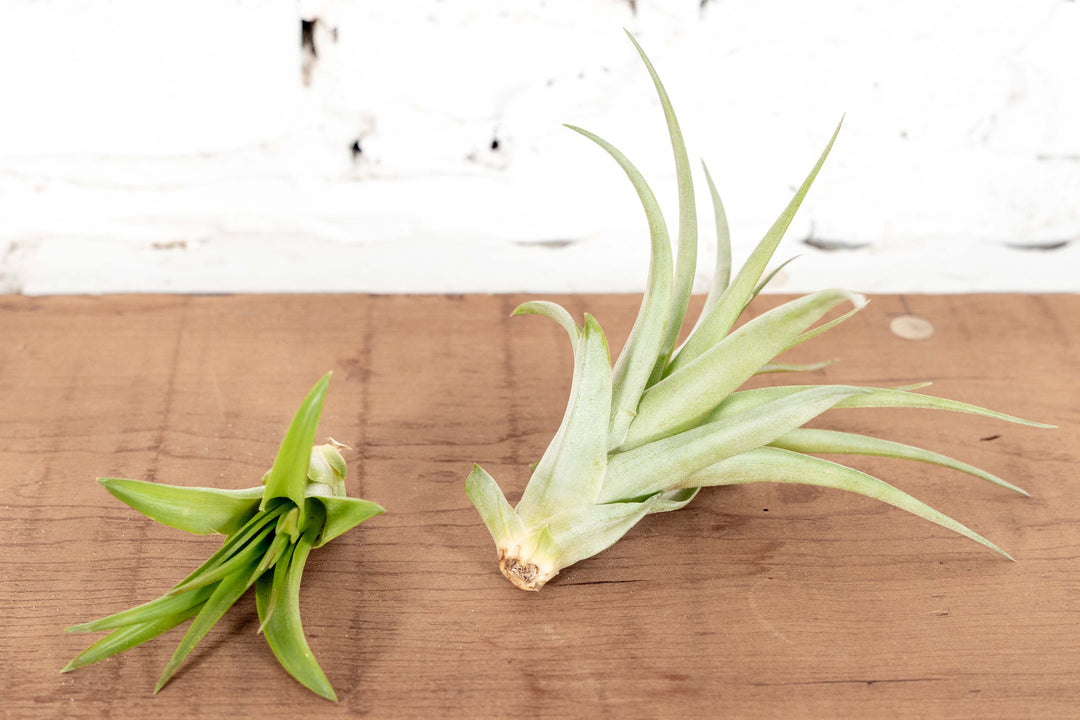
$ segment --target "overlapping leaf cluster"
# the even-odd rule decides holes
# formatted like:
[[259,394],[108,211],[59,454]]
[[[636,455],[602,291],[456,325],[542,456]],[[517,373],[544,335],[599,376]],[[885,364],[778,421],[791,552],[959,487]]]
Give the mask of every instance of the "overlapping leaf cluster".
[[[1018,423],[1049,427],[962,403],[915,393],[919,386],[898,389],[803,385],[737,390],[756,373],[816,369],[823,365],[796,366],[773,363],[774,357],[834,327],[866,305],[864,297],[841,289],[823,290],[786,303],[735,328],[740,315],[772,275],[762,278],[773,253],[834,144],[839,127],[798,191],[734,278],[730,277],[730,243],[724,210],[708,170],[703,169],[714,207],[718,251],[713,283],[700,316],[684,344],[675,348],[691,294],[697,254],[697,220],[690,167],[680,129],[667,95],[651,63],[631,35],[659,95],[674,152],[679,198],[678,257],[674,264],[666,224],[653,193],[639,171],[620,151],[590,132],[571,127],[606,150],[627,174],[644,208],[651,235],[651,260],[648,282],[634,326],[613,368],[604,334],[596,320],[587,314],[582,327],[559,305],[541,301],[524,303],[514,314],[540,314],[555,320],[567,331],[576,360],[570,397],[560,428],[536,467],[517,507],[511,507],[496,482],[478,465],[469,476],[465,488],[496,542],[501,570],[518,588],[537,590],[563,568],[608,548],[647,514],[683,508],[703,486],[761,482],[803,483],[848,490],[881,500],[962,534],[1004,554],[998,547],[959,523],[875,477],[811,455],[821,453],[875,455],[929,462],[962,471],[1017,491],[1024,492],[989,473],[936,453],[883,439],[801,427],[830,408],[913,407],[973,413]],[[846,314],[814,327],[831,310],[847,302],[853,308]]]
[[191,625],[161,675],[154,693],[165,685],[199,641],[223,615],[253,584],[256,588],[256,604],[262,632],[281,665],[302,684],[326,699],[337,700],[333,688],[313,656],[303,632],[299,611],[299,585],[309,553],[383,510],[377,503],[345,496],[346,465],[335,443],[314,446],[314,439],[330,377],[329,373],[316,384],[303,401],[286,434],[271,470],[263,477],[264,485],[238,491],[162,485],[129,479],[99,479],[111,494],[154,520],[194,534],[220,533],[227,536],[223,544],[206,562],[160,598],[128,610],[67,629],[72,632],[112,631],[72,660],[63,670],[74,670],[136,646],[194,617]]

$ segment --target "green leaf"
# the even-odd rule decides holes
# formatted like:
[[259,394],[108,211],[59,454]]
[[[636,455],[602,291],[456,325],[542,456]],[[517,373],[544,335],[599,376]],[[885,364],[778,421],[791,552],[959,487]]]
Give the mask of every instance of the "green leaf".
[[[304,635],[299,610],[299,595],[301,579],[305,563],[322,525],[322,520],[314,512],[287,563],[288,572],[281,576],[276,570],[272,579],[263,574],[256,587],[256,601],[263,632],[272,651],[286,671],[303,685],[322,697],[336,702],[337,698],[331,685],[315,659]],[[279,588],[280,598],[274,611],[267,617],[275,582],[283,583]]]
[[325,510],[326,520],[315,547],[321,547],[342,534],[350,530],[371,517],[384,513],[385,509],[376,503],[366,500],[348,497],[321,497],[313,496],[313,499],[322,504]]
[[199,613],[203,605],[199,603],[178,612],[147,620],[139,623],[120,627],[92,645],[67,664],[60,672],[68,672],[94,663],[137,646],[175,627]]
[[154,600],[118,613],[93,621],[65,628],[67,632],[78,633],[98,632],[136,624],[146,624],[164,617],[182,613],[195,606],[201,605],[212,593],[212,588],[202,587],[177,596],[165,595]]
[[248,567],[238,571],[220,581],[209,598],[204,604],[165,668],[154,690],[155,694],[161,690],[194,648],[210,629],[256,580],[254,570],[256,563],[252,563]]
[[[257,603],[263,602],[263,610],[259,611],[260,623],[257,634],[263,634],[266,624],[276,611],[287,583],[290,564],[297,544],[293,543],[287,546],[275,566],[273,574],[260,576],[256,583]],[[265,583],[270,583],[269,596],[259,600],[260,594],[266,594],[261,589]]]
[[274,532],[274,527],[266,527],[246,545],[221,563],[201,573],[195,578],[186,580],[169,591],[166,596],[175,596],[199,588],[207,586],[252,565],[258,561],[269,547],[271,543],[267,538]]
[[691,486],[681,483],[683,479],[716,462],[766,444],[804,424],[850,395],[861,392],[858,388],[823,386],[778,400],[724,420],[699,427],[611,456],[605,481],[598,501],[604,503],[636,498],[656,492]]
[[165,525],[198,535],[204,535],[214,533],[231,534],[245,524],[257,511],[264,489],[260,487],[238,490],[222,490],[213,488],[172,486],[131,479],[111,478],[97,479],[110,494],[150,518]]
[[607,454],[607,431],[610,413],[612,385],[608,346],[602,330],[593,316],[587,315],[584,330],[575,361],[575,370],[568,407],[558,434],[541,459],[517,507],[517,512],[527,527],[540,527],[548,517],[570,506],[593,502],[603,480]]
[[747,304],[756,285],[833,146],[843,121],[841,120],[828,144],[795,195],[753,252],[722,296],[708,314],[700,319],[695,330],[677,352],[666,370],[666,375],[671,375],[706,352],[727,335]]
[[665,116],[674,158],[679,200],[679,234],[674,286],[663,340],[650,384],[658,380],[662,374],[677,340],[693,289],[697,254],[697,219],[693,182],[683,137],[669,97],[654,67],[633,35],[626,32],[645,65],[652,80]]
[[850,454],[912,460],[942,466],[972,475],[1027,496],[1026,491],[994,475],[945,455],[897,442],[861,435],[829,430],[801,428],[793,431],[771,442],[771,446],[796,452],[816,454]]
[[865,302],[863,298],[843,290],[826,290],[791,301],[773,309],[748,322],[695,361],[647,390],[641,398],[637,415],[620,450],[627,450],[664,437],[668,437],[698,425],[707,414],[808,327],[839,303],[849,301],[856,305]]
[[280,497],[288,498],[298,507],[303,507],[309,462],[316,432],[329,382],[332,374],[328,372],[316,384],[308,394],[297,411],[284,438],[268,477],[261,507],[264,509],[270,500]]
[[609,448],[620,444],[633,418],[638,401],[662,353],[672,300],[672,260],[668,232],[659,206],[651,190],[640,173],[621,152],[602,139],[579,128],[567,126],[597,143],[615,159],[630,179],[644,208],[649,225],[651,241],[651,258],[647,286],[633,327],[613,369],[612,407],[609,434]]
[[972,539],[1010,559],[1013,559],[997,546],[958,522],[894,487],[874,477],[848,467],[822,459],[777,448],[766,447],[753,450],[713,465],[683,480],[682,484],[689,486],[711,486],[767,482],[806,484],[845,490],[876,499],[904,510]]
[[198,568],[181,581],[178,585],[195,580],[227,560],[247,545],[252,538],[293,505],[286,500],[277,500],[266,510],[260,511],[239,531],[227,537],[220,548]]

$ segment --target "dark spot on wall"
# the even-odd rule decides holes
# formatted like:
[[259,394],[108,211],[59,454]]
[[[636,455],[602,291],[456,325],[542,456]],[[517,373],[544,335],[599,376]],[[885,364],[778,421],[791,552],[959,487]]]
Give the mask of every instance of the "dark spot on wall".
[[301,19],[301,49],[311,54],[312,58],[318,58],[318,53],[315,44],[314,31],[315,33],[315,26],[318,21],[317,19]]
[[154,241],[151,245],[152,249],[157,250],[184,250],[188,248],[187,240]]
[[355,139],[350,148],[351,154],[354,161],[358,160],[363,154],[362,148],[359,139]]
[[1071,243],[1072,239],[1049,241],[1027,243],[1019,243],[1007,242],[1003,243],[1005,247],[1012,249],[1027,251],[1050,251],[1062,249]]
[[500,143],[498,138],[493,138],[490,145],[490,149],[493,151],[498,151],[500,147]]
[[577,240],[569,239],[549,239],[543,240],[517,241],[515,244],[522,247],[538,247],[550,249],[561,249],[574,244]]
[[801,241],[806,245],[825,252],[840,251],[850,251],[862,249],[870,246],[872,244],[867,242],[832,240],[810,236]]

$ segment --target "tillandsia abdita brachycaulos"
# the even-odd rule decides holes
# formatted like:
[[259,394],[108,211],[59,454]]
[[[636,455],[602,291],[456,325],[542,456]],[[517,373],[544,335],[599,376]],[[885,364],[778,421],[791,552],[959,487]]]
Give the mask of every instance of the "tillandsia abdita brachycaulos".
[[226,536],[223,545],[203,564],[159,599],[107,617],[68,628],[72,632],[111,631],[66,665],[64,672],[80,668],[136,646],[194,617],[193,622],[162,673],[154,692],[161,689],[204,635],[253,584],[261,631],[279,662],[300,683],[324,698],[336,700],[334,690],[312,654],[303,632],[299,611],[300,580],[309,554],[384,509],[371,501],[348,497],[345,488],[346,464],[335,441],[314,447],[314,440],[330,378],[329,372],[308,393],[289,426],[272,467],[263,478],[263,485],[241,490],[171,486],[135,480],[104,478],[98,480],[113,496],[162,524],[196,534],[220,533]]
[[[832,408],[912,407],[971,413],[1038,427],[1051,427],[966,404],[913,392],[927,384],[890,389],[839,385],[795,385],[738,390],[745,382],[758,373],[815,370],[828,363],[801,366],[773,362],[774,357],[836,326],[866,305],[865,297],[839,288],[823,290],[782,304],[736,327],[747,305],[780,268],[762,278],[773,253],[834,144],[839,126],[805,181],[734,278],[730,276],[730,244],[725,213],[708,170],[704,169],[716,222],[718,252],[713,282],[699,318],[683,344],[676,346],[692,290],[697,254],[697,220],[691,171],[680,128],[666,92],[648,58],[631,36],[658,93],[674,154],[679,200],[678,257],[674,264],[667,228],[655,197],[639,171],[621,152],[589,131],[570,127],[608,152],[628,176],[645,211],[651,237],[651,264],[639,314],[613,368],[603,330],[591,315],[580,326],[565,309],[551,302],[526,302],[513,313],[543,315],[559,323],[569,336],[575,359],[569,403],[554,438],[535,467],[519,502],[513,508],[491,476],[475,465],[465,489],[495,541],[501,572],[518,588],[537,591],[563,568],[605,550],[648,514],[681,509],[695,497],[700,487],[763,482],[800,483],[848,490],[881,500],[973,539],[1004,555],[1002,550],[968,528],[885,482],[849,467],[819,458],[815,454],[857,454],[909,459],[949,467],[1023,493],[1019,488],[972,466],[937,453],[888,440],[829,430],[803,428],[806,423]],[[815,326],[829,311],[846,303],[852,307],[846,314]]]

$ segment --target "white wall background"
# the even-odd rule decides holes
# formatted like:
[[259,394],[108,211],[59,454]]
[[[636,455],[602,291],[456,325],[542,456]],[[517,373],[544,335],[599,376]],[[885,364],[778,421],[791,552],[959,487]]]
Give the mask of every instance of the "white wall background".
[[[32,294],[88,292],[373,291],[381,292],[638,291],[648,263],[646,227],[632,190],[610,158],[560,123],[582,124],[620,146],[649,178],[674,226],[674,175],[663,119],[645,72],[621,29],[636,33],[666,82],[693,156],[707,159],[727,207],[738,261],[748,253],[809,169],[842,113],[848,116],[835,150],[777,256],[803,255],[778,276],[771,289],[792,292],[837,285],[865,291],[1080,290],[1080,2],[1069,0],[814,0],[487,0],[383,2],[332,0],[5,0],[0,7],[0,291]],[[703,246],[699,284],[707,287],[711,262],[711,210],[698,177]]]

